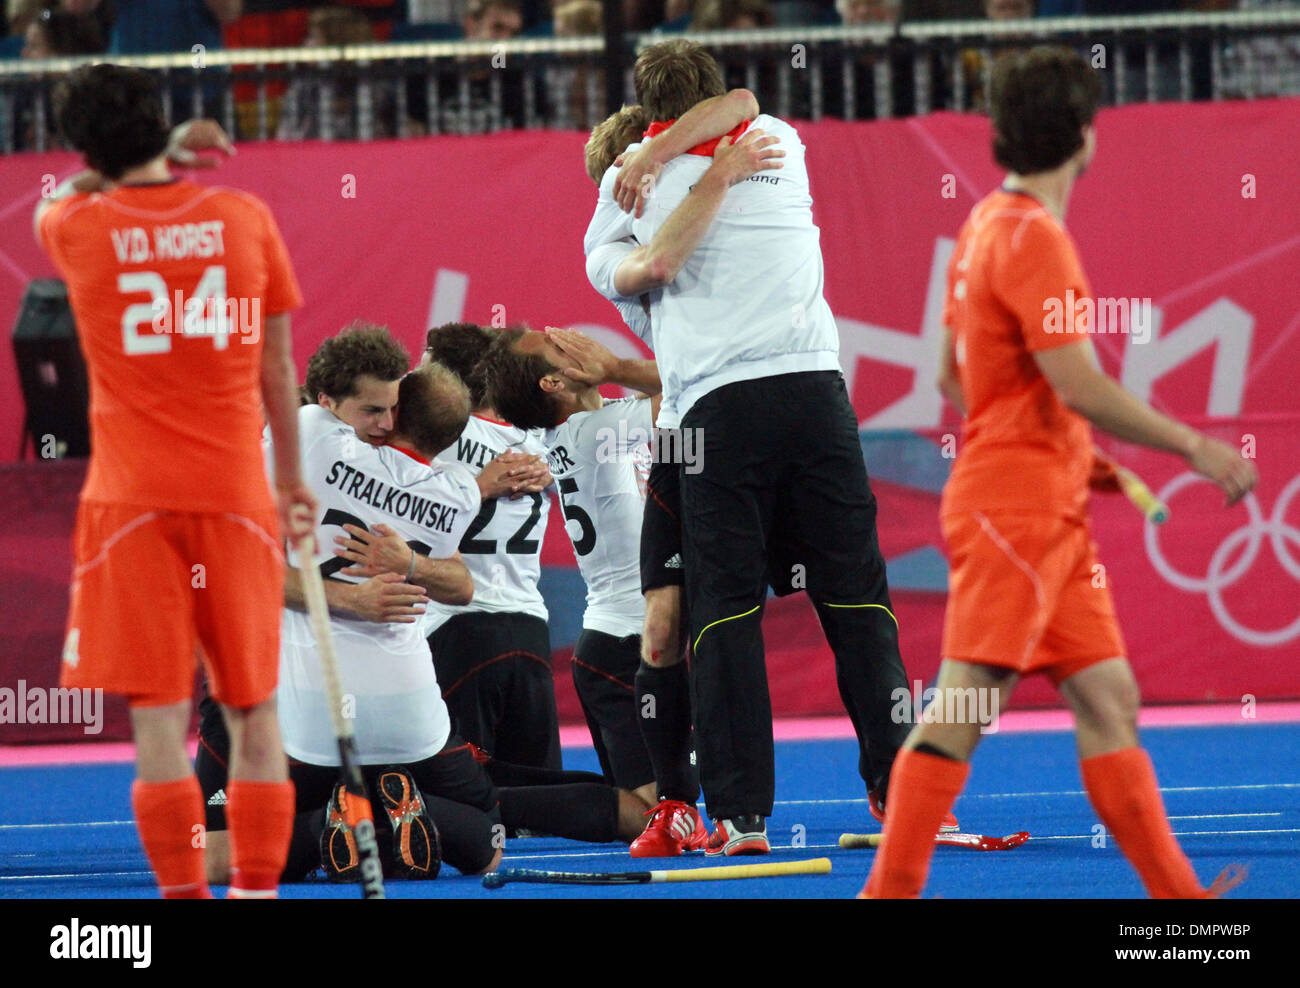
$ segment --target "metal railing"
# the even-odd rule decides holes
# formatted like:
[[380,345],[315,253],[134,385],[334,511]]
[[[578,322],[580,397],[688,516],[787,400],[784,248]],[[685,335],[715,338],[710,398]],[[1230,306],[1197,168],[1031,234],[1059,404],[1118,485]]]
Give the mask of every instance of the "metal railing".
[[[790,119],[875,119],[926,113],[936,109],[982,110],[998,53],[1035,44],[1060,43],[1080,50],[1104,76],[1106,104],[1300,94],[1300,9],[1241,12],[992,21],[933,22],[887,26],[784,28],[682,35],[707,45],[723,67],[728,85],[753,89],[765,110]],[[173,121],[200,114],[214,117],[241,140],[294,139],[371,139],[447,133],[482,133],[512,128],[588,128],[605,116],[605,72],[622,73],[624,99],[635,101],[630,66],[637,50],[670,36],[652,33],[625,36],[626,50],[610,54],[603,38],[370,44],[333,48],[244,49],[114,57],[115,62],[156,70],[162,76],[165,110]],[[59,77],[74,66],[105,59],[98,57],[0,62],[0,149],[44,150],[56,145],[49,96]]]

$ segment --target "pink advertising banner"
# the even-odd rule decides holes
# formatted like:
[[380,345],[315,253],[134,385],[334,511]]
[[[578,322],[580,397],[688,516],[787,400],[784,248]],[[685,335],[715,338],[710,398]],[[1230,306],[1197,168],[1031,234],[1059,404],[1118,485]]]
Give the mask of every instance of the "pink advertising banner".
[[[1300,144],[1300,102],[1276,100],[1241,103],[1139,106],[1105,111],[1098,119],[1098,157],[1076,187],[1066,217],[1095,293],[1110,304],[1094,337],[1105,368],[1152,404],[1253,450],[1263,480],[1252,501],[1227,511],[1171,457],[1125,447],[1115,451],[1171,501],[1172,519],[1150,530],[1123,498],[1097,499],[1095,530],[1135,666],[1148,701],[1300,697],[1300,294],[1300,188],[1293,153]],[[581,240],[596,194],[582,167],[583,134],[539,131],[391,142],[246,145],[216,173],[196,177],[253,191],[272,204],[307,299],[294,321],[299,368],[320,340],[357,318],[387,324],[416,356],[428,325],[464,318],[580,327],[630,354],[643,351],[585,279]],[[891,565],[908,670],[924,680],[938,667],[944,569],[937,520],[938,493],[948,469],[943,437],[959,434],[959,422],[934,389],[944,270],[959,226],[975,202],[1002,179],[989,153],[989,123],[976,115],[937,114],[901,122],[802,124],[825,261],[827,297],[839,323],[842,363],[864,433],[864,451],[881,506],[881,541]],[[43,190],[78,168],[73,154],[0,157],[0,324],[11,326],[27,281],[55,274],[31,236],[31,212]],[[840,712],[829,657],[805,600],[793,598],[769,606],[769,662],[778,710],[794,714]],[[544,560],[553,576],[553,638],[561,658],[574,639],[581,602],[572,555],[560,531],[550,532]],[[0,350],[0,463],[16,458],[24,409],[11,345]],[[3,576],[6,601],[27,605],[30,551],[49,544],[44,527],[41,538],[8,529]],[[7,467],[10,484],[39,493],[44,463]],[[1016,694],[1024,704],[1054,702],[1046,683],[1028,683]],[[63,622],[61,609],[45,610],[52,631]]]

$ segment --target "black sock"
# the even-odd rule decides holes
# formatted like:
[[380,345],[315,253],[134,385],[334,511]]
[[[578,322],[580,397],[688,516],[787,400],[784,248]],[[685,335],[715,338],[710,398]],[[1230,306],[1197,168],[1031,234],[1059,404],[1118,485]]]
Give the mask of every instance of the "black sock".
[[697,770],[691,761],[692,738],[691,734],[692,720],[688,668],[684,661],[668,668],[653,667],[642,661],[635,675],[635,685],[638,718],[642,737],[653,768],[659,797],[694,804],[700,793]]
[[953,761],[960,762],[963,760],[928,743],[923,742],[916,745],[914,749],[918,752],[927,754]]

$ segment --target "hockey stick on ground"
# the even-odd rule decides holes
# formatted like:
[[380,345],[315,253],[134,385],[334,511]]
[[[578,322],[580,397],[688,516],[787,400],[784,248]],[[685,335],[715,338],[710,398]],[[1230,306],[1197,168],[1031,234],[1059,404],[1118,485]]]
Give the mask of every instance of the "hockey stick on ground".
[[[1030,836],[1028,832],[1017,832],[1001,838],[969,833],[941,833],[936,835],[935,843],[939,845],[966,847],[984,851],[1004,850],[1017,847],[1026,842]],[[857,834],[843,833],[839,839],[839,847],[846,849],[877,848],[884,837],[882,833],[866,834]]]
[[803,874],[828,874],[832,867],[830,858],[818,858],[809,860],[638,872],[566,872],[505,868],[483,876],[482,883],[485,888],[500,888],[510,881],[555,884],[618,885],[756,878]]
[[304,553],[304,564],[300,569],[304,594],[321,662],[327,701],[339,747],[341,780],[347,795],[345,817],[357,843],[363,899],[385,899],[382,870],[370,801],[358,763],[354,735],[350,720],[343,715],[343,697],[339,677],[337,659],[330,630],[329,615],[319,568],[311,563],[309,554]]

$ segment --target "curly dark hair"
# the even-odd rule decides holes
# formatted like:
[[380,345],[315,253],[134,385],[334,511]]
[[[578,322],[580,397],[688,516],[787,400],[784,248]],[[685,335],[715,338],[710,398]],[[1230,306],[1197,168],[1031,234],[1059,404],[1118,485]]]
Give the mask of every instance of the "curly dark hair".
[[1040,46],[1023,52],[1009,52],[999,57],[993,71],[990,101],[994,132],[993,155],[998,164],[1017,174],[1025,175],[1052,170],[1063,164],[1083,146],[1082,129],[1093,122],[1101,92],[1100,78],[1078,53],[1063,47]]
[[169,132],[163,113],[159,87],[155,77],[144,70],[107,64],[96,64],[75,69],[56,86],[53,104],[59,130],[70,145],[82,153],[90,167],[115,181],[132,168],[143,165],[162,154],[167,145]]
[[558,424],[559,412],[552,396],[543,391],[539,383],[540,379],[558,370],[543,356],[519,354],[514,348],[526,330],[519,328],[507,328],[499,332],[482,363],[487,389],[487,396],[494,408],[505,420],[522,429],[551,428]]
[[463,381],[450,369],[434,361],[407,373],[399,386],[399,416],[398,429],[424,456],[433,457],[451,445],[464,430],[471,410],[469,391]]
[[497,330],[471,323],[447,323],[429,330],[426,337],[426,350],[434,361],[444,365],[460,377],[469,390],[472,407],[478,409],[484,407],[486,389],[480,365],[497,334]]
[[305,387],[315,402],[323,392],[336,402],[358,394],[356,379],[363,375],[369,375],[383,381],[393,381],[402,378],[410,365],[409,351],[392,337],[386,327],[355,320],[336,335],[323,341],[308,361]]

